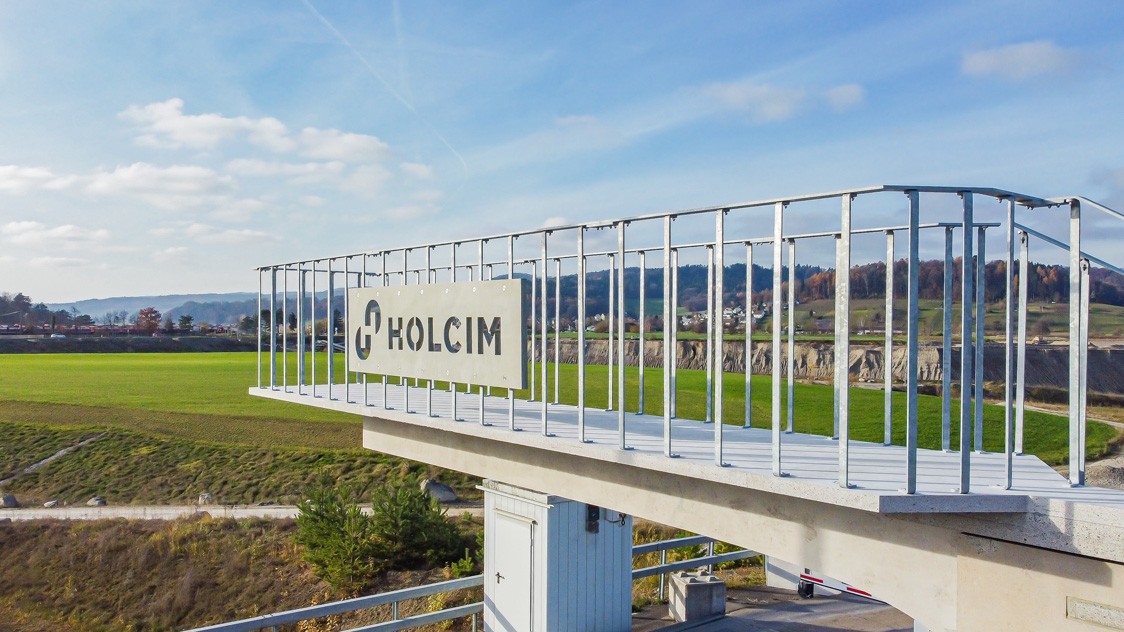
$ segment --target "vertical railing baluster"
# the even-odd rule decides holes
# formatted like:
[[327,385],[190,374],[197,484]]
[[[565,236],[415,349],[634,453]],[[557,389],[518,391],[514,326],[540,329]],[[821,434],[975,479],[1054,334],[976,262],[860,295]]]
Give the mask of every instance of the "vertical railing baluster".
[[306,277],[303,262],[297,262],[297,269],[297,336],[297,345],[298,349],[297,364],[298,394],[303,396],[306,379],[306,357],[305,350],[307,341],[305,327],[306,320],[305,301]]
[[561,309],[561,282],[562,278],[561,267],[561,258],[555,258],[555,299],[554,322],[554,393],[553,404],[560,404],[560,392],[561,380],[560,376],[561,356],[561,323],[560,319]]
[[614,333],[615,323],[614,319],[615,305],[615,285],[616,273],[615,256],[609,253],[607,270],[608,280],[608,312],[607,377],[607,396],[606,411],[613,411],[614,381]]
[[959,432],[960,468],[960,493],[966,494],[970,491],[971,392],[973,364],[973,346],[972,342],[973,320],[973,303],[971,262],[974,250],[972,230],[974,226],[973,209],[973,196],[971,192],[962,192],[961,196],[963,201],[962,252],[962,269],[961,342],[961,374]]
[[883,378],[884,402],[884,422],[883,445],[890,445],[892,441],[892,419],[893,345],[894,299],[894,290],[895,236],[893,231],[886,231],[886,270],[884,350],[883,355],[884,374]]
[[753,247],[752,242],[745,242],[746,254],[745,289],[745,323],[744,330],[745,336],[744,359],[745,383],[745,395],[744,428],[750,428],[752,424],[752,386],[751,382],[753,359],[753,344],[752,340],[753,324],[753,303],[752,299],[753,289],[752,277],[753,259]]
[[585,417],[586,407],[585,390],[586,368],[586,262],[584,244],[585,226],[577,228],[576,244],[578,304],[577,309],[577,343],[578,377],[577,390],[578,440],[583,443],[587,441],[585,435]]
[[646,254],[645,250],[639,250],[639,288],[638,329],[637,357],[638,363],[638,395],[637,414],[644,414],[645,386],[645,330],[646,308],[645,304],[646,298]]
[[783,215],[786,203],[778,202],[774,208],[772,311],[772,395],[771,405],[772,419],[772,471],[775,476],[783,476],[781,446],[781,363],[782,259]]
[[1082,282],[1081,269],[1081,209],[1079,200],[1070,200],[1069,277],[1069,411],[1069,479],[1072,486],[1084,485],[1085,481],[1083,440],[1085,421],[1082,415],[1081,369],[1083,353],[1081,346],[1082,337],[1081,326],[1081,288]]
[[788,302],[787,377],[787,420],[786,433],[794,433],[794,406],[795,384],[795,315],[796,277],[795,273],[796,267],[796,244],[795,239],[788,239],[789,256],[788,267]]
[[946,452],[951,451],[951,407],[952,365],[952,320],[953,298],[953,227],[945,226],[945,252],[943,280],[942,341],[942,449]]
[[288,376],[287,361],[288,351],[287,347],[288,337],[288,309],[287,304],[288,286],[289,266],[285,265],[283,269],[282,282],[282,322],[281,326],[282,336],[282,390],[288,393]]
[[713,419],[714,341],[714,247],[707,244],[706,249],[707,265],[706,269],[707,275],[706,298],[707,296],[705,340],[705,373],[706,377],[705,400],[705,412],[704,423],[710,423]]
[[[452,422],[459,421],[457,408],[458,400],[457,383],[450,381],[449,384],[450,395],[451,415]],[[456,284],[457,266],[457,242],[450,243],[450,283]]]
[[311,260],[311,293],[310,316],[312,336],[312,342],[310,352],[310,357],[312,362],[311,373],[311,389],[313,398],[318,397],[317,392],[317,383],[316,372],[317,362],[316,347],[318,339],[316,329],[316,315],[317,311],[316,306],[317,266],[318,260]]
[[264,268],[258,268],[258,276],[259,286],[257,296],[257,313],[254,321],[257,325],[257,380],[258,388],[264,388],[262,375],[263,349],[264,344],[262,331],[263,327],[262,316],[262,306],[263,278]]
[[[434,281],[433,277],[432,256],[434,246],[427,246],[425,249],[425,284],[430,286]],[[431,378],[426,381],[426,417],[433,417],[433,379]],[[429,331],[429,335],[432,337],[433,333]]]
[[276,390],[277,382],[276,314],[277,276],[277,267],[270,267],[270,273],[271,283],[269,328],[270,336],[270,378],[269,378],[271,390]]
[[907,396],[906,419],[906,494],[914,494],[917,490],[918,387],[919,345],[920,256],[919,229],[920,218],[919,205],[919,195],[917,191],[907,192],[909,202],[909,250],[907,292]]
[[543,231],[541,239],[541,262],[542,268],[541,301],[541,315],[542,319],[541,328],[540,351],[541,391],[541,431],[543,436],[549,436],[548,423],[548,365],[547,360],[549,319],[548,314],[548,283],[549,279],[548,258],[548,237],[551,231]]
[[[678,311],[679,261],[678,263],[679,252],[677,248],[673,248],[671,252],[672,262],[672,275],[671,288],[672,304],[671,309],[672,315],[671,326],[670,355],[671,365],[670,396],[671,418],[677,418],[677,375],[678,353],[677,343],[679,322]],[[670,441],[670,434],[668,440]]]
[[841,487],[847,488],[851,486],[849,482],[849,352],[850,332],[849,317],[850,295],[849,276],[851,253],[851,210],[853,195],[847,194],[842,197],[840,232],[836,244],[835,289],[835,373],[834,377],[837,407],[835,417],[837,421],[835,432],[839,445],[838,481]]
[[[387,258],[389,253],[383,250],[379,255],[381,270],[380,277],[380,284],[384,287],[389,287],[389,279],[387,275]],[[384,369],[381,373],[382,397],[383,409],[390,409],[388,397],[388,387],[389,377]]]
[[1015,230],[1014,226],[1015,206],[1015,199],[1008,199],[1005,229],[1006,243],[1005,257],[1004,310],[1004,442],[1005,466],[1004,489],[1011,489],[1013,480],[1014,419],[1012,382],[1014,378],[1014,308],[1012,304],[1014,296],[1014,272],[1013,267],[1015,256]]
[[[485,266],[485,255],[484,248],[485,240],[480,239],[477,243],[477,262],[478,266],[477,277],[480,282],[486,281],[484,270]],[[481,426],[488,426],[485,417],[485,386],[478,383],[478,421]],[[545,305],[545,283],[543,287],[544,295],[544,307]],[[545,275],[545,262],[544,264],[544,277]],[[545,306],[544,308],[544,319],[545,317]]]
[[715,465],[721,467],[725,466],[723,455],[724,446],[723,385],[724,364],[723,359],[724,319],[724,256],[725,208],[716,212],[715,219],[716,224],[714,253],[715,257],[714,295],[710,302],[715,305],[714,311],[717,318],[714,326],[716,351],[713,355],[715,383],[714,387],[715,397],[714,403]]
[[973,406],[974,416],[974,440],[975,452],[984,453],[983,436],[984,383],[985,319],[986,300],[985,302],[986,280],[985,228],[981,225],[977,230],[976,285],[976,332],[974,402]]
[[[507,241],[507,263],[508,279],[514,280],[514,242],[515,236],[509,235]],[[509,387],[507,396],[508,402],[508,416],[509,430],[516,431],[515,416],[515,391]]]
[[530,360],[530,385],[528,401],[535,401],[537,388],[537,366],[535,360],[535,356],[538,348],[537,343],[538,322],[537,317],[537,313],[538,309],[537,305],[538,279],[537,262],[531,258],[531,300],[530,304],[531,310],[530,326],[529,328],[530,346],[528,353]]
[[[410,387],[406,376],[399,376],[399,382],[402,388],[404,398],[403,411],[408,414],[411,413],[409,402],[409,391]],[[410,249],[407,248],[402,250],[403,258],[402,286],[408,286],[408,274],[409,270],[408,261],[408,254]]]
[[344,306],[343,310],[345,351],[344,352],[344,362],[345,366],[344,379],[344,393],[346,403],[352,403],[350,395],[350,381],[351,377],[350,368],[350,356],[346,351],[347,332],[350,332],[350,300],[349,296],[350,280],[350,263],[351,257],[344,257]]
[[[369,280],[368,275],[368,263],[369,255],[365,253],[362,257],[361,276],[357,284],[359,288],[366,288]],[[368,374],[365,370],[358,378],[362,386],[363,396],[363,402],[364,406],[370,406],[369,396]]]
[[1018,304],[1018,339],[1016,365],[1015,423],[1015,443],[1014,450],[1016,454],[1022,454],[1024,446],[1025,386],[1026,364],[1028,285],[1029,234],[1024,231],[1019,231],[1020,252],[1019,259]]
[[662,278],[663,292],[661,296],[663,305],[662,342],[663,362],[662,373],[663,383],[662,402],[663,406],[664,454],[667,458],[672,456],[671,439],[671,371],[672,353],[671,338],[672,320],[674,316],[674,306],[671,299],[671,244],[672,234],[671,229],[673,217],[668,215],[664,217],[663,273]]
[[[626,417],[626,389],[625,385],[626,367],[625,342],[627,327],[627,320],[625,310],[625,283],[626,259],[626,227],[627,223],[622,221],[617,223],[618,237],[618,248],[617,267],[615,274],[619,277],[617,291],[618,333],[617,348],[618,362],[617,389],[618,403],[617,407],[618,417],[618,430],[619,448],[623,450],[628,449],[627,440]],[[609,273],[614,274],[614,270]]]
[[1087,398],[1087,375],[1088,371],[1087,354],[1089,343],[1090,278],[1090,261],[1082,257],[1080,265],[1081,281],[1080,312],[1079,369],[1079,387],[1078,387],[1080,430],[1079,440],[1080,452],[1079,468],[1081,473],[1081,485],[1085,482],[1086,459]]
[[327,261],[328,265],[327,288],[326,326],[327,344],[327,362],[328,396],[329,400],[335,399],[333,395],[333,389],[335,384],[334,357],[334,340],[335,318],[333,307],[334,305],[334,274],[333,267],[334,259],[330,258]]

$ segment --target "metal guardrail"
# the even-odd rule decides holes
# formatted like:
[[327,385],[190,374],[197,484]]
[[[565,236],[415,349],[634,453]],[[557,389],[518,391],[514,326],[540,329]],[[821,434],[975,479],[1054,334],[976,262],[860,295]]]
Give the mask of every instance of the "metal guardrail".
[[[470,577],[457,579],[410,588],[274,613],[251,618],[193,629],[189,632],[248,632],[318,618],[386,605],[396,606],[401,601],[483,585],[483,575],[477,575]],[[446,609],[350,630],[346,632],[368,632],[412,629],[419,626],[468,616],[472,616],[475,624],[475,615],[483,612],[483,602]]]
[[[616,412],[619,449],[627,450],[626,389],[636,389],[639,414],[643,414],[646,371],[660,370],[662,380],[663,454],[673,458],[672,419],[677,418],[677,350],[680,298],[678,279],[682,257],[704,260],[707,271],[706,340],[707,395],[705,421],[724,419],[722,346],[729,338],[723,315],[724,273],[731,258],[744,260],[751,271],[756,250],[767,250],[772,263],[771,358],[783,358],[782,341],[791,356],[794,348],[794,292],[784,290],[796,284],[797,241],[834,238],[836,270],[851,269],[853,236],[874,232],[886,235],[887,285],[884,322],[893,323],[895,236],[907,236],[905,464],[900,474],[905,493],[916,494],[918,481],[919,274],[922,232],[944,231],[942,449],[959,454],[959,494],[972,491],[972,452],[983,452],[983,328],[987,229],[1002,228],[1007,238],[1004,429],[1005,489],[1012,486],[1013,456],[1022,450],[1024,407],[1022,397],[1025,357],[1025,288],[1020,288],[1019,336],[1013,306],[1016,219],[1064,214],[1069,219],[1069,239],[1049,241],[1068,249],[1070,273],[1069,332],[1070,345],[1069,460],[1072,485],[1084,483],[1089,264],[1098,263],[1115,270],[1122,267],[1086,256],[1080,248],[1082,206],[1119,218],[1124,216],[1085,198],[1042,198],[994,188],[885,185],[545,228],[284,263],[259,268],[259,314],[268,314],[268,326],[259,329],[258,387],[314,397],[335,397],[329,386],[341,383],[334,364],[335,345],[326,345],[327,376],[318,380],[316,354],[297,353],[295,377],[290,375],[289,350],[308,350],[309,326],[318,320],[318,295],[326,294],[328,320],[338,306],[347,315],[347,292],[339,305],[338,290],[359,287],[469,282],[499,275],[531,277],[531,339],[530,401],[539,401],[541,434],[550,435],[549,345],[558,359],[562,278],[576,277],[577,283],[566,285],[577,305],[577,440],[585,441],[585,412],[594,406],[586,395],[587,280],[593,267],[609,275],[608,397],[595,408]],[[837,274],[835,280],[835,357],[833,438],[838,440],[837,483],[851,487],[848,357],[852,333],[850,275]],[[784,436],[797,431],[793,367],[774,360],[771,373],[771,473],[784,477]],[[645,367],[645,354],[639,354],[636,385],[626,384],[626,344],[645,344],[644,326],[635,339],[628,336],[629,319],[645,323],[647,299],[662,299],[663,367]],[[881,226],[852,226],[852,208],[882,210],[885,195],[905,196],[904,222]],[[821,225],[826,201],[837,200],[838,228],[813,233],[785,231],[785,221],[811,208]],[[438,392],[431,381],[424,383],[425,414],[432,415],[434,396],[449,397],[454,419],[465,385]],[[884,443],[889,444],[895,425],[891,399],[893,372],[884,371]],[[952,410],[952,352],[955,340],[960,348],[960,410]],[[626,312],[626,269],[639,271],[639,306]],[[723,467],[725,423],[713,424],[714,465]],[[485,419],[485,399],[492,397],[492,389],[477,385],[478,422],[501,426],[501,419]],[[363,384],[362,404],[371,406],[366,376],[352,372],[345,359],[343,383]],[[587,237],[605,229],[614,233],[616,247],[587,248]],[[295,283],[296,332],[276,320],[279,307],[285,321],[290,309],[290,282]],[[663,268],[660,296],[646,296],[646,273]],[[750,363],[746,361],[744,425],[752,424]],[[953,289],[954,237],[959,237],[961,287]],[[954,216],[955,221],[922,223],[922,195],[926,196],[925,215]],[[960,335],[953,330],[953,293],[960,293]],[[514,392],[507,390],[507,427],[515,429]],[[894,349],[893,327],[885,327],[886,360]],[[747,273],[746,312],[752,312],[753,277]],[[672,228],[675,221],[695,223],[677,240]],[[555,361],[553,402],[558,402],[562,384]],[[959,425],[959,445],[951,445],[952,424]],[[977,200],[995,200],[1005,212],[991,206],[975,205]],[[750,317],[746,326],[747,357],[753,325]],[[382,376],[383,407],[390,380]],[[787,386],[787,407],[782,412],[782,390]],[[713,230],[699,223],[712,217]],[[987,214],[999,222],[981,222]],[[925,251],[937,254],[930,242]]]
[[[350,629],[344,632],[388,632],[412,629],[425,625],[472,616],[472,630],[477,630],[477,616],[483,612],[483,601],[397,619],[397,604],[402,601],[483,585],[483,574],[469,577],[301,608],[193,629],[185,632],[251,632],[268,628],[276,630],[278,626],[386,605],[394,606],[394,620]],[[631,571],[633,580],[658,575],[757,556],[755,552],[742,550],[717,555],[713,554],[714,540],[705,536],[692,536],[637,545],[632,548],[632,556],[661,551],[661,564]],[[708,544],[709,555],[670,563],[662,556],[668,549]],[[661,580],[660,595],[662,600],[665,581]]]

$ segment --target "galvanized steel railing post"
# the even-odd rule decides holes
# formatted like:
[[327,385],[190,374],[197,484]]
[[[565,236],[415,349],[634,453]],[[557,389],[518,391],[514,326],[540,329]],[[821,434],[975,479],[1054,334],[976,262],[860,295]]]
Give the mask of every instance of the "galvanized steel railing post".
[[276,390],[277,382],[277,378],[276,319],[276,304],[277,284],[277,270],[275,266],[270,269],[271,283],[270,308],[269,326],[270,338],[270,386],[271,390]]
[[[425,268],[426,278],[425,283],[428,285],[434,282],[433,278],[432,257],[433,246],[427,246],[425,250]],[[426,417],[433,417],[433,379],[428,379],[426,387]],[[432,332],[429,334],[432,336]]]
[[1015,205],[1014,198],[1007,200],[1005,268],[1004,359],[1004,444],[1005,466],[1004,489],[1011,489],[1013,480],[1014,420],[1012,383],[1014,378],[1014,309],[1012,302],[1014,295],[1014,273],[1013,266],[1015,255],[1014,225]]
[[585,443],[585,418],[586,406],[585,391],[586,369],[586,263],[584,247],[584,239],[585,227],[580,227],[577,232],[576,243],[576,254],[578,269],[577,275],[578,307],[577,321],[578,347],[578,367],[577,400],[578,438],[579,442]]
[[850,295],[849,277],[851,254],[851,210],[853,195],[843,195],[840,232],[836,242],[835,305],[835,340],[834,377],[836,406],[835,415],[835,436],[839,442],[839,456],[838,477],[839,485],[845,488],[851,487],[849,480],[849,353],[850,331],[849,317]]
[[960,469],[960,493],[965,494],[970,492],[971,412],[971,395],[973,364],[973,346],[972,342],[973,320],[973,303],[971,262],[973,254],[973,196],[971,192],[962,192],[963,208],[962,249],[962,269],[961,342],[961,374],[959,431]]
[[750,428],[752,423],[752,383],[751,385],[753,345],[752,339],[753,321],[752,288],[753,247],[751,242],[746,242],[745,303],[745,328],[744,368],[745,374],[745,410],[743,428]]
[[[508,279],[514,280],[514,236],[509,235],[507,241],[507,265]],[[509,387],[507,396],[508,402],[508,416],[509,430],[516,431],[515,416],[515,401],[514,390]],[[584,292],[584,282],[581,290]],[[579,388],[581,387],[579,381]]]
[[561,349],[561,326],[560,315],[562,274],[561,273],[561,258],[555,258],[555,299],[554,322],[554,393],[553,404],[559,404],[560,400],[560,387],[561,383],[560,374],[561,357],[560,353]]
[[977,232],[976,281],[976,334],[973,408],[975,425],[974,430],[974,440],[975,450],[980,453],[984,452],[983,441],[983,415],[984,393],[985,307],[986,309],[985,292],[986,281],[985,232],[984,227],[978,227]]
[[796,239],[788,239],[789,256],[788,269],[788,310],[787,369],[787,424],[786,433],[794,433],[794,406],[795,384],[794,373],[795,359],[795,313],[796,277],[795,273],[796,265]]
[[[679,273],[678,248],[671,250],[672,264],[671,295],[672,299],[671,311],[672,315],[670,329],[671,334],[670,343],[670,357],[671,361],[670,368],[671,375],[670,384],[670,409],[672,418],[677,417],[677,375],[678,353],[677,344],[679,320],[678,315],[678,277]],[[665,345],[668,344],[666,332],[665,333]]]
[[607,315],[608,319],[607,368],[607,394],[606,411],[613,411],[614,385],[615,380],[614,373],[614,336],[615,322],[614,318],[615,302],[616,267],[614,254],[608,254],[608,261],[608,300]]
[[[381,268],[381,285],[385,287],[389,287],[389,280],[387,273],[386,260],[389,253],[383,252],[379,255]],[[382,400],[384,409],[390,409],[388,397],[388,386],[389,376],[383,371],[382,378]]]
[[883,360],[884,370],[884,431],[883,444],[889,446],[892,442],[892,389],[893,375],[892,366],[894,307],[894,278],[895,236],[893,231],[886,231],[887,245],[885,291],[885,307],[884,356]]
[[[485,386],[482,384],[478,386],[478,421],[481,426],[489,426],[485,419]],[[490,280],[485,278],[484,268],[485,270],[484,244],[488,240],[482,239],[477,242],[478,266],[478,275],[480,281]],[[545,297],[545,284],[544,286],[544,299]],[[545,274],[545,263],[544,265],[544,276]]]
[[303,396],[306,379],[306,334],[305,330],[306,314],[304,306],[305,300],[306,277],[303,263],[297,263],[297,270],[297,338],[296,342],[298,347],[297,364],[298,394]]
[[288,329],[288,309],[287,304],[289,268],[287,264],[283,269],[282,282],[282,324],[281,328],[282,332],[282,389],[288,393],[288,378],[287,361],[288,351],[287,347]]
[[310,356],[312,361],[311,374],[311,382],[312,398],[318,397],[317,392],[316,365],[317,365],[316,348],[317,341],[316,322],[316,298],[317,260],[311,260],[311,293],[310,314],[312,341],[310,352]]
[[[662,277],[663,291],[661,296],[663,305],[662,347],[663,357],[663,369],[662,373],[663,383],[662,402],[663,406],[664,444],[664,456],[672,457],[671,438],[671,383],[672,343],[671,333],[673,325],[672,321],[675,317],[674,308],[671,299],[671,241],[672,237],[671,228],[673,218],[669,215],[664,218],[663,272]],[[661,600],[662,598],[662,582],[661,584]]]
[[1080,431],[1079,444],[1081,449],[1079,453],[1080,457],[1079,465],[1081,474],[1081,484],[1084,484],[1085,476],[1086,445],[1087,409],[1087,374],[1088,370],[1087,355],[1089,344],[1090,277],[1090,262],[1088,258],[1083,258],[1080,265],[1081,281],[1080,312],[1079,371],[1079,382],[1078,395],[1080,407]]
[[334,292],[334,282],[333,259],[329,258],[327,261],[327,283],[328,289],[327,293],[326,324],[327,346],[326,346],[328,365],[327,364],[328,396],[329,400],[334,399],[332,392],[335,374],[334,367],[334,330],[335,322],[333,306]]
[[[543,436],[550,436],[548,428],[548,365],[547,360],[549,319],[548,315],[548,283],[549,279],[548,258],[548,238],[551,231],[543,231],[541,238],[541,259],[542,269],[541,302],[541,327],[540,350],[541,400],[541,432]],[[481,402],[483,399],[483,391],[481,391]],[[484,405],[481,403],[481,411]]]
[[919,195],[917,191],[907,192],[909,199],[909,249],[907,303],[908,322],[907,329],[907,400],[906,423],[906,493],[911,494],[916,493],[917,483],[918,387],[919,347],[919,272],[920,268],[919,247]]
[[725,466],[723,459],[724,419],[723,415],[724,377],[723,347],[724,333],[724,243],[724,221],[727,210],[718,210],[715,217],[716,228],[714,254],[715,260],[714,294],[710,301],[715,307],[714,311],[717,318],[714,326],[716,351],[713,356],[715,382],[714,389],[715,398],[714,400],[715,464],[720,467]]
[[646,298],[646,254],[645,250],[639,250],[639,293],[637,359],[638,363],[638,395],[637,414],[644,414],[645,386],[645,330],[646,308],[645,304]]
[[[362,260],[362,269],[361,276],[358,282],[358,287],[363,288],[367,287],[368,279],[368,255],[363,255]],[[368,377],[367,373],[362,373],[359,378],[361,382],[363,392],[364,406],[370,406],[369,398]]]
[[714,375],[714,352],[713,333],[714,311],[714,250],[712,245],[706,245],[707,261],[707,280],[706,295],[707,299],[706,318],[705,363],[706,386],[705,395],[705,423],[710,423],[713,419],[713,407],[714,391],[713,387]]
[[618,246],[617,269],[610,271],[610,275],[615,274],[619,277],[617,292],[618,329],[617,352],[619,362],[617,380],[619,448],[623,450],[628,449],[626,434],[626,392],[625,381],[626,373],[625,336],[627,329],[625,307],[626,233],[626,222],[618,222],[617,226],[618,236]]
[[349,295],[350,281],[350,261],[351,257],[344,257],[344,299],[343,318],[344,324],[343,331],[345,343],[344,362],[345,367],[344,380],[344,394],[346,403],[352,403],[350,396],[350,381],[351,377],[350,366],[350,355],[346,353],[346,342],[347,334],[350,330],[350,311],[349,307],[350,303]]
[[942,449],[947,452],[951,450],[951,422],[952,344],[953,273],[953,230],[952,226],[945,226],[945,253],[943,287],[942,334]]
[[1082,323],[1081,310],[1082,288],[1081,259],[1081,208],[1079,200],[1070,200],[1069,241],[1069,451],[1069,477],[1071,485],[1077,486],[1085,484],[1084,462],[1084,448],[1085,420],[1082,415],[1082,403],[1083,399],[1081,373],[1084,353],[1081,344],[1083,339],[1081,328]]
[[774,209],[772,315],[772,398],[771,403],[772,421],[772,473],[776,476],[783,476],[781,446],[781,329],[782,299],[781,291],[782,279],[782,247],[784,202],[777,202]]
[[538,279],[537,264],[535,260],[531,260],[531,297],[530,306],[531,310],[529,331],[530,341],[530,348],[528,354],[530,357],[530,385],[528,401],[535,401],[536,395],[536,377],[537,367],[535,361],[535,356],[538,348],[537,341],[537,297]]
[[263,325],[261,316],[262,308],[262,300],[263,282],[262,277],[264,269],[259,268],[258,273],[259,286],[257,296],[257,314],[254,320],[257,325],[257,378],[258,388],[263,388],[262,366],[263,342],[262,325]]
[[[457,384],[451,381],[449,383],[450,396],[451,414],[452,421],[459,421],[457,408],[458,400]],[[455,284],[457,272],[457,243],[453,242],[450,246],[450,282]]]

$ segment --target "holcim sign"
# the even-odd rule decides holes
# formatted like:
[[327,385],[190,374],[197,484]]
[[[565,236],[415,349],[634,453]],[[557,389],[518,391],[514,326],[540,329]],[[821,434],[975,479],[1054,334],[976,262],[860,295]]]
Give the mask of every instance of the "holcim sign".
[[470,283],[350,289],[348,351],[352,371],[520,389],[526,386],[526,316],[523,312],[524,281],[516,279]]

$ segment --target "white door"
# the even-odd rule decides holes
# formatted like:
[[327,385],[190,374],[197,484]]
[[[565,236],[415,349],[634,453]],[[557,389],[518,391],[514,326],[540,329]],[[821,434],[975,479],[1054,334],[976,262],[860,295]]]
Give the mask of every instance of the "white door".
[[496,511],[495,516],[495,546],[494,551],[495,569],[485,581],[492,582],[493,614],[497,632],[533,632],[532,618],[534,521]]

